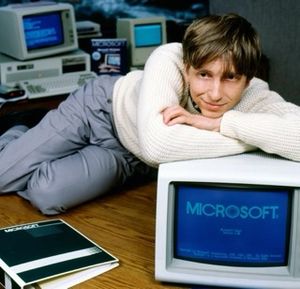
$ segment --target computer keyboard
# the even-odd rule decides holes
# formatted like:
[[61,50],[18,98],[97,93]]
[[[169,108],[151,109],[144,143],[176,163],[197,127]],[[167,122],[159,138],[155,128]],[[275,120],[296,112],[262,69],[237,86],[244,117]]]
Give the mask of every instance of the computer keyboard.
[[85,72],[87,73],[82,73],[66,75],[62,75],[58,77],[53,77],[38,79],[34,79],[20,82],[20,86],[26,90],[27,95],[29,99],[35,98],[39,98],[57,95],[61,95],[68,94],[73,91],[77,89],[81,86],[85,84],[88,80],[96,78],[96,73],[92,72]]

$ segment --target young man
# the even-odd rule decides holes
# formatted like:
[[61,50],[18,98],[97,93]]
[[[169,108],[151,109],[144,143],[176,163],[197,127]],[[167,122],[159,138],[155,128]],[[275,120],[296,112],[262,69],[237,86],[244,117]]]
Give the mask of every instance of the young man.
[[266,83],[254,77],[260,56],[259,40],[256,33],[250,24],[240,16],[230,14],[223,16],[210,16],[194,22],[187,30],[182,44],[174,43],[164,45],[155,50],[149,58],[143,71],[135,71],[121,77],[102,76],[71,94],[57,109],[49,112],[38,125],[30,129],[24,126],[14,126],[0,137],[0,192],[16,191],[45,214],[55,214],[63,212],[67,209],[96,197],[110,190],[141,170],[147,171],[147,165],[155,167],[164,162],[222,156],[240,153],[258,148],[296,161],[300,161],[300,108],[293,104],[286,102],[277,94],[269,90]]

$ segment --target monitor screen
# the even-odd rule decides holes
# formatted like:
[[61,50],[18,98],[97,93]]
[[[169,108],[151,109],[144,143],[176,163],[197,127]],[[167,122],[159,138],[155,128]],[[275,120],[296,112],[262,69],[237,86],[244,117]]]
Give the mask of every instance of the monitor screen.
[[61,17],[59,12],[51,12],[53,13],[48,13],[32,15],[24,16],[23,19],[24,30],[27,48],[29,50],[37,49],[42,48],[63,44],[64,40]]
[[147,47],[153,46],[157,46],[162,44],[162,31],[161,24],[157,23],[152,23],[154,24],[136,24],[134,27],[134,43],[136,48]]
[[107,54],[106,57],[107,55],[106,59],[107,65],[114,66],[120,66],[121,64],[121,55],[119,54]]
[[288,189],[255,187],[237,187],[194,185],[183,183],[177,183],[175,189],[174,258],[212,264],[259,267],[257,266],[282,266],[287,265],[289,246],[289,233],[291,218],[290,204],[291,200],[291,193]]

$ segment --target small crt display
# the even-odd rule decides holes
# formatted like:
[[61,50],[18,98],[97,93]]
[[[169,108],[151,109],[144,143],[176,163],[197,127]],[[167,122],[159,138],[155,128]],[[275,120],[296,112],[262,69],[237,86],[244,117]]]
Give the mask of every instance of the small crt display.
[[135,47],[138,48],[144,47],[157,46],[162,44],[162,39],[161,24],[138,24],[134,26],[134,37]]
[[290,204],[291,192],[287,189],[275,189],[234,187],[202,186],[186,184],[177,184],[175,201],[174,258],[219,265],[242,266],[283,266],[287,264],[291,213]]
[[107,65],[116,66],[120,66],[121,64],[121,55],[119,54],[108,54],[107,53],[106,58]]
[[35,15],[24,16],[23,20],[25,39],[28,51],[29,50],[43,48],[59,45],[63,43],[64,39],[61,20],[60,13],[54,12],[50,13]]

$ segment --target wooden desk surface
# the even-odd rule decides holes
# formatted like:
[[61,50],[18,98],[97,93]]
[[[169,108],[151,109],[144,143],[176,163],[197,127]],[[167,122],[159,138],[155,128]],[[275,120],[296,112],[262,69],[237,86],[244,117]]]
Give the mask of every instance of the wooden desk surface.
[[0,117],[4,116],[12,112],[23,112],[29,110],[39,109],[43,109],[50,110],[57,107],[61,101],[62,102],[67,97],[66,95],[63,95],[59,96],[55,96],[42,98],[30,99],[26,99],[14,102],[7,102],[1,105],[0,106]]
[[120,259],[120,266],[105,273],[78,285],[72,288],[81,289],[117,289],[127,288],[150,289],[170,289],[189,288],[192,286],[183,286],[155,281],[154,276],[154,251],[155,229],[155,214],[156,182],[149,182],[151,183],[128,187],[73,209],[64,214],[51,217],[44,216],[31,206],[28,202],[13,194],[5,194],[0,196],[0,226],[2,227],[29,222],[55,218],[62,218],[104,248]]

